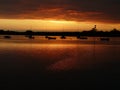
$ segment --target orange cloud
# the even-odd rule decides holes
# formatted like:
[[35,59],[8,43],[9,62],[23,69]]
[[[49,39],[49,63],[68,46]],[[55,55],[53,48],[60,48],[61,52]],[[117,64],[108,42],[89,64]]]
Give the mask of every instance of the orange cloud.
[[3,19],[49,19],[62,20],[79,21],[99,22],[110,23],[120,23],[120,9],[119,11],[120,5],[120,1],[118,0],[103,0],[105,1],[97,0],[91,0],[93,1],[87,0],[67,0],[1,0],[0,3],[0,18]]

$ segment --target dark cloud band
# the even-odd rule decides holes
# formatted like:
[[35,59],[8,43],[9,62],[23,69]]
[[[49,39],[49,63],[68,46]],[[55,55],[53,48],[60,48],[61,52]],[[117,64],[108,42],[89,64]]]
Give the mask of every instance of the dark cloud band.
[[0,0],[0,18],[11,19],[15,18],[16,19],[56,19],[60,20],[62,19],[66,20],[83,21],[89,21],[94,22],[92,21],[98,22],[115,23],[120,23],[120,0],[84,0]]

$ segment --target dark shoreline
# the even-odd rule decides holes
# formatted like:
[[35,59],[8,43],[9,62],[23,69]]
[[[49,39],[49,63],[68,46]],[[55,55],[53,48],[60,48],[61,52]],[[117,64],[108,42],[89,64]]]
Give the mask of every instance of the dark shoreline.
[[115,29],[114,29],[110,31],[98,31],[95,29],[93,29],[88,31],[74,32],[44,32],[46,31],[42,32],[43,31],[39,32],[35,32],[31,30],[27,30],[24,32],[15,31],[11,31],[7,30],[8,31],[2,30],[0,30],[0,35],[29,35],[34,36],[32,35],[41,36],[64,36],[62,37],[67,36],[75,36],[76,37],[85,36],[94,37],[92,36],[99,37],[120,37],[120,31]]

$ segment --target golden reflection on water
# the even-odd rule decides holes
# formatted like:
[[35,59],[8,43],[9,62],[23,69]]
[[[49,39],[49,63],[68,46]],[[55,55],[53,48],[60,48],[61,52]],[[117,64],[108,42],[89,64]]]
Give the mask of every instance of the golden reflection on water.
[[[9,40],[5,40],[1,42],[0,43],[0,56],[1,60],[8,60],[14,63],[15,65],[16,66],[20,66],[19,63],[15,63],[13,62],[21,62],[21,66],[28,66],[32,68],[37,67],[38,70],[42,68],[42,69],[52,71],[70,70],[75,69],[73,70],[80,69],[91,68],[91,67],[99,65],[101,63],[110,62],[114,60],[119,60],[120,58],[119,54],[120,52],[120,45],[113,45],[115,44],[108,45],[103,43],[101,44],[95,44],[94,46],[93,42],[89,43],[86,42],[81,44],[82,43],[75,43],[79,41],[77,41],[69,43],[66,41],[61,41],[58,43],[59,41],[51,41],[45,42],[47,41],[41,41],[37,43],[30,40],[22,41]],[[12,66],[14,66],[13,64]]]

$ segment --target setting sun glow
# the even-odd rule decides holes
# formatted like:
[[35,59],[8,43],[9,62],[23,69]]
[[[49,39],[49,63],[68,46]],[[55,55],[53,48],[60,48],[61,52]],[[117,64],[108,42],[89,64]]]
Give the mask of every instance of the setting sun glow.
[[0,19],[0,29],[11,30],[18,30],[22,31],[20,30],[24,31],[30,29],[28,30],[41,31],[75,31],[90,30],[92,27],[93,29],[93,27],[96,23],[97,25],[98,30],[109,30],[114,28],[118,28],[119,30],[120,24],[107,24],[101,23],[85,22],[70,21],[60,20],[42,20],[26,19]]

